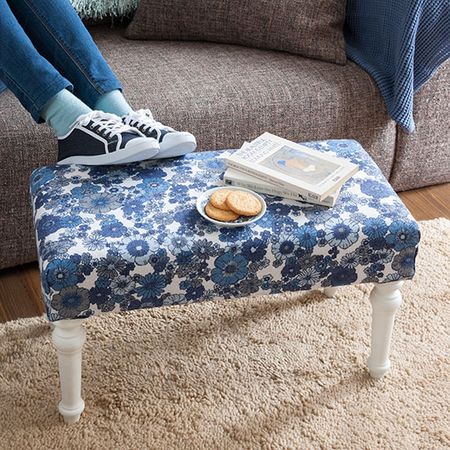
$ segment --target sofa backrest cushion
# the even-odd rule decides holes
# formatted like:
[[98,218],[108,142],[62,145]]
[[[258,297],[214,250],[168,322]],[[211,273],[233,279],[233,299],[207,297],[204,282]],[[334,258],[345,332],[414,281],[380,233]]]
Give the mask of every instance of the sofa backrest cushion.
[[126,32],[126,37],[134,39],[175,40],[194,40],[237,44],[259,48],[285,51],[304,56],[341,64],[346,63],[345,44],[343,30],[345,15],[346,0],[189,0],[141,0],[134,17]]

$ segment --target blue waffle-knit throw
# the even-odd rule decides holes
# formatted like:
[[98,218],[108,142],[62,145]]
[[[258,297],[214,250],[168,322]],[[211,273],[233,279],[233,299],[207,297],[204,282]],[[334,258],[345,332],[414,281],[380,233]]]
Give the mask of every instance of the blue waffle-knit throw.
[[413,116],[413,96],[445,60],[450,57],[450,0],[348,0],[347,7],[346,29],[347,55],[369,73],[377,84],[385,100],[388,112],[393,119],[407,131],[412,132],[415,128]]

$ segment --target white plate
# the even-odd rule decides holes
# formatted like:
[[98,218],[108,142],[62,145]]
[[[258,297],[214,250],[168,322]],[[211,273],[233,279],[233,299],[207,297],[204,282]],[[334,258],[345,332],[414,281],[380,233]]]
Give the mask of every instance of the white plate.
[[[197,198],[196,205],[198,211],[202,217],[211,222],[221,227],[226,227],[231,228],[240,227],[251,224],[257,221],[265,214],[266,210],[266,204],[264,200],[260,195],[255,192],[245,188],[229,186],[222,186],[210,189],[203,193]],[[248,192],[252,194],[260,201],[262,208],[261,212],[258,215],[250,217],[244,217],[242,216],[235,221],[231,222],[224,222],[213,219],[208,216],[205,212],[205,207],[208,202],[213,192],[220,189],[225,189],[243,191]]]

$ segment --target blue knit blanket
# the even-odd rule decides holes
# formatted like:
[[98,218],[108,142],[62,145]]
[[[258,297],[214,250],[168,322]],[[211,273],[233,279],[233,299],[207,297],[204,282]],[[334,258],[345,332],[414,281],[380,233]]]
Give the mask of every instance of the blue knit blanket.
[[390,116],[409,133],[415,130],[413,115],[413,96],[445,60],[450,57],[450,0],[348,0],[345,35],[347,44],[347,56],[367,71],[376,82],[383,96]]

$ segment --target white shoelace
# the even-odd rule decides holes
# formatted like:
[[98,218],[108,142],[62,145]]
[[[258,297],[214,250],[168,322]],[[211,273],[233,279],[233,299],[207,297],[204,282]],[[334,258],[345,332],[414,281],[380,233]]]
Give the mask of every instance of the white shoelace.
[[93,123],[89,126],[92,128],[98,127],[96,131],[103,132],[106,137],[110,137],[117,136],[124,132],[129,132],[138,133],[142,136],[144,136],[140,131],[128,125],[124,124],[119,116],[113,114],[107,113],[100,111],[93,111],[84,115],[83,115],[78,118],[77,123],[82,126],[88,126],[91,121]]
[[130,125],[131,122],[137,128],[139,128],[145,132],[151,133],[152,131],[156,131],[157,137],[155,138],[159,141],[161,134],[161,130],[173,131],[173,129],[155,120],[150,110],[148,109],[141,109],[139,110],[130,112],[127,116],[127,121]]

